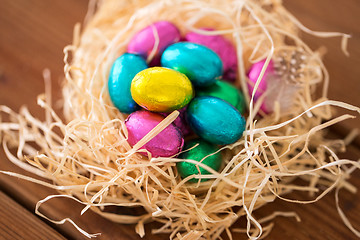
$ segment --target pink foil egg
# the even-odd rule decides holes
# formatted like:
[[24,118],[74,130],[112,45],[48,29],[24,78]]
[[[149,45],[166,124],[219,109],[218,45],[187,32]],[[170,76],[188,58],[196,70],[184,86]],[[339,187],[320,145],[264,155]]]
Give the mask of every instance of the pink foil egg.
[[[260,83],[254,96],[255,103],[262,95],[266,93],[266,95],[260,108],[262,110],[266,113],[270,113],[274,111],[275,102],[279,102],[281,111],[284,112],[291,110],[294,98],[296,94],[299,89],[299,86],[288,83],[283,77],[276,74],[274,67],[273,61],[271,59],[264,73],[263,78]],[[265,63],[266,60],[264,59],[252,65],[248,73],[248,77],[250,81],[248,85],[249,90],[249,94],[251,95],[255,84]]]
[[[203,45],[209,48],[218,54],[221,59],[223,63],[224,79],[232,81],[236,80],[237,66],[237,57],[236,50],[232,43],[221,35],[203,35],[198,33],[192,32],[188,32],[185,37],[185,41],[196,43]],[[215,29],[206,28],[202,30],[212,31]]]
[[[192,131],[190,127],[187,122],[186,117],[186,107],[183,108],[178,110],[180,113],[180,115],[175,119],[173,123],[176,127],[180,129],[184,137],[185,136],[186,136],[193,132]],[[165,117],[169,115],[171,113],[160,113],[161,115]]]
[[[181,132],[174,124],[170,124],[170,125],[152,139],[141,148],[145,149],[151,153],[153,157],[169,157],[179,153],[182,149],[184,142],[183,136]],[[131,146],[134,146],[138,142],[149,132],[161,122],[165,118],[159,114],[142,110],[133,113],[129,115],[125,122],[128,132],[128,141]],[[147,153],[141,153],[145,155]]]
[[179,41],[181,36],[179,31],[175,25],[170,22],[166,21],[159,21],[143,29],[133,36],[133,37],[129,43],[127,48],[127,52],[130,53],[138,54],[147,59],[151,53],[154,47],[155,43],[155,36],[156,32],[159,40],[158,47],[152,60],[149,65],[151,66],[155,66],[160,64],[160,58],[163,51],[170,45]]
[[[260,61],[253,64],[249,70],[247,75],[250,81],[248,85],[250,97],[252,93],[257,80],[263,67],[266,60],[266,59]],[[267,84],[268,78],[272,75],[274,75],[274,68],[272,60],[271,59],[265,71],[262,79],[258,87],[256,93],[255,91],[254,100],[255,102],[264,94],[267,89]],[[261,108],[265,113],[269,113],[269,109],[267,109],[266,105],[266,101],[265,99],[261,106]]]
[[[248,77],[251,82],[249,85],[250,94],[251,94],[253,90],[253,86],[254,86],[258,78],[265,63],[266,59],[265,59],[258,62],[254,63],[251,67],[248,72]],[[256,99],[260,97],[265,91],[267,87],[267,79],[270,75],[274,75],[274,68],[272,60],[271,59],[264,73],[263,78],[260,83],[255,94]]]

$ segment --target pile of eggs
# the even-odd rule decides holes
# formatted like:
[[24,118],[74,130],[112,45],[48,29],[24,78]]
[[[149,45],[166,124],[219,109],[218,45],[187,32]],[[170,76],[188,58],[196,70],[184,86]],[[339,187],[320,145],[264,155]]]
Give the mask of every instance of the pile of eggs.
[[[166,116],[174,110],[178,110],[180,114],[176,120],[143,146],[154,157],[169,157],[176,156],[183,159],[190,159],[201,162],[216,171],[220,169],[222,161],[221,153],[214,154],[220,146],[233,143],[240,139],[245,129],[246,121],[242,115],[245,110],[245,101],[241,92],[231,84],[236,75],[237,61],[236,51],[231,42],[221,36],[203,35],[193,32],[189,33],[183,38],[175,25],[166,21],[160,21],[145,28],[133,36],[127,47],[127,52],[116,59],[109,74],[108,87],[110,98],[115,107],[123,113],[130,114],[125,121],[128,133],[128,142],[133,146],[138,142],[157,125],[164,120]],[[197,174],[210,174],[206,169],[185,161],[177,164],[178,173],[183,178]],[[148,65],[146,61],[150,56],[151,60]],[[251,76],[256,82],[257,76]],[[178,156],[181,151],[189,149]],[[157,45],[156,51],[153,50],[156,43]],[[190,181],[197,181],[193,177]]]

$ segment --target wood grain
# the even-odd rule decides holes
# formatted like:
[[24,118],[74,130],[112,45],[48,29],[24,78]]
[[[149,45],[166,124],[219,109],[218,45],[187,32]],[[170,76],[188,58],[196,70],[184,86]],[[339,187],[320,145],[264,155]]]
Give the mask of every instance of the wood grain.
[[[36,96],[44,90],[42,75],[42,70],[47,67],[51,70],[53,79],[53,91],[55,98],[60,96],[59,85],[62,78],[63,58],[62,48],[71,42],[73,25],[85,16],[88,1],[52,0],[54,1],[38,0],[29,1],[23,0],[0,0],[0,104],[7,105],[16,110],[25,103],[37,117],[43,118],[43,113],[36,105]],[[330,98],[345,101],[360,106],[359,89],[359,80],[360,38],[358,25],[359,19],[359,5],[356,0],[338,1],[333,1],[330,6],[326,0],[310,1],[312,0],[294,1],[288,0],[284,2],[289,8],[300,20],[313,29],[320,30],[342,31],[353,33],[354,37],[350,42],[351,57],[347,58],[339,51],[340,39],[315,39],[304,34],[304,38],[315,48],[324,44],[328,47],[329,54],[324,57],[331,76]],[[260,217],[279,209],[286,211],[297,211],[303,220],[300,224],[292,219],[279,217],[275,221],[275,226],[268,239],[355,239],[354,235],[344,226],[334,206],[334,194],[329,194],[319,203],[307,205],[297,205],[278,200],[266,206],[257,212],[255,216]],[[102,236],[98,239],[141,239],[134,233],[134,226],[116,224],[102,218],[90,211],[80,216],[82,206],[71,201],[56,199],[44,205],[41,210],[48,216],[54,219],[71,218],[83,229],[91,233],[101,232]],[[56,192],[40,186],[11,177],[0,175],[0,189],[17,202],[32,212],[36,202]],[[345,212],[356,227],[360,228],[360,220],[358,216],[360,210],[360,193],[354,195],[342,190],[341,202]],[[53,226],[58,232],[70,239],[87,239],[74,229],[69,223],[62,225]],[[30,175],[8,161],[0,150],[0,169]],[[344,135],[352,128],[357,127],[359,120],[340,125],[335,130]],[[144,239],[167,239],[167,235],[151,235],[149,230],[156,225],[152,224],[146,227],[147,234]],[[352,146],[347,154],[350,159],[360,159],[360,152],[357,147]],[[360,175],[358,170],[350,181],[355,185],[360,187]],[[289,198],[306,198],[309,196],[299,193],[292,193]],[[242,218],[236,225],[244,226],[245,222]],[[235,239],[243,239],[245,235],[236,235]]]
[[[324,62],[329,72],[330,78],[330,86],[328,96],[330,99],[343,101],[360,107],[360,29],[359,25],[360,21],[360,5],[358,0],[335,1],[323,0],[318,0],[314,1],[310,0],[295,1],[291,0],[284,0],[284,4],[304,25],[313,30],[320,31],[342,32],[351,35],[348,46],[349,58],[340,50],[341,38],[316,38],[304,33],[301,35],[305,42],[309,44],[311,48],[315,50],[322,46],[326,47],[327,51],[324,57]],[[345,136],[354,128],[360,128],[360,124],[359,117],[355,119],[349,120],[336,125],[332,129],[340,135]],[[344,114],[349,112],[341,109],[337,109],[337,115]],[[356,143],[360,148],[360,134],[356,139]]]
[[45,240],[64,240],[64,237],[38,218],[8,197],[4,193],[0,191],[0,239],[13,240],[28,240],[32,239]]

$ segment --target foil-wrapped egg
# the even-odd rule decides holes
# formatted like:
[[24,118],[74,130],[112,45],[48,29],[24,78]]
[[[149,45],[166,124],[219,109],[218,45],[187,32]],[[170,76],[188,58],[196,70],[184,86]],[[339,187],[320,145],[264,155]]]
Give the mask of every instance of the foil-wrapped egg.
[[241,115],[239,111],[231,105],[225,101],[216,97],[203,96],[205,97],[197,97],[192,100],[187,109],[187,118],[190,126],[194,132],[202,138],[211,143],[224,145],[233,143],[240,139],[245,129],[246,123],[245,119]]
[[223,71],[223,67],[222,62],[219,56],[212,50],[202,45],[194,43],[186,42],[180,42],[171,45],[165,49],[161,58],[161,65],[164,67],[170,68],[180,72],[186,75],[196,87],[203,87],[208,86],[212,84],[222,75]]
[[[140,148],[145,149],[151,153],[153,157],[168,157],[173,156],[180,152],[182,149],[184,142],[183,136],[181,132],[174,124],[171,124],[143,146]],[[131,146],[134,146],[138,142],[148,133],[162,121],[164,120],[164,117],[159,114],[150,112],[144,110],[140,110],[133,113],[129,115],[125,122],[126,127],[128,132],[128,141]]]
[[[247,74],[248,77],[250,81],[250,83],[248,84],[250,92],[249,92],[251,95],[254,88],[255,83],[256,83],[258,78],[260,75],[261,71],[264,66],[266,59],[260,61],[253,64],[249,70]],[[272,60],[271,59],[263,75],[263,77],[256,91],[254,96],[256,101],[262,94],[264,94],[267,88],[267,79],[273,75],[274,75],[274,68]]]
[[[265,94],[262,101],[260,108],[264,113],[268,114],[273,112],[275,108],[275,104],[278,103],[280,112],[283,113],[291,111],[293,104],[295,97],[296,99],[297,94],[301,87],[296,84],[289,83],[286,79],[286,75],[281,76],[275,72],[273,61],[271,60],[268,65],[263,75],[263,77],[254,95],[254,101],[256,102]],[[258,62],[254,63],[251,67],[248,72],[249,84],[248,82],[249,93],[252,94],[254,87],[262,69],[265,63],[265,59]]]
[[127,47],[127,52],[139,54],[146,59],[147,59],[152,52],[156,46],[156,50],[152,60],[150,63],[150,66],[160,65],[160,58],[163,51],[170,45],[179,41],[181,36],[179,31],[175,25],[170,22],[166,21],[160,21],[146,27],[133,36],[129,43]]
[[131,94],[134,101],[142,107],[150,111],[159,112],[168,112],[185,107],[190,101],[194,95],[194,91],[190,80],[183,74],[171,69],[160,67],[152,67],[154,68],[149,68],[142,71],[137,74],[132,81],[131,86]]
[[[220,152],[215,153],[219,148],[215,145],[208,142],[202,139],[195,139],[185,143],[184,150],[191,149],[183,152],[178,158],[185,159],[189,159],[194,160],[200,162],[216,171],[220,169],[222,162],[222,157]],[[183,161],[184,162],[178,162],[176,166],[179,174],[182,178],[185,178],[192,175],[206,175],[211,173],[202,167],[195,165],[195,164]],[[199,181],[195,178],[193,178],[188,181],[193,182]],[[204,178],[200,181],[205,181],[209,179]]]
[[[173,124],[180,129],[184,137],[192,133],[192,131],[189,125],[188,124],[186,117],[186,107],[183,108],[178,110],[180,113],[178,117],[174,120]],[[169,115],[171,113],[160,113],[161,115],[165,117]]]
[[132,80],[137,73],[147,68],[147,65],[144,59],[138,55],[126,53],[116,59],[112,66],[109,74],[108,83],[108,89],[111,100],[117,109],[124,113],[131,113],[140,108],[136,103],[131,96],[130,88]]
[[[185,41],[196,43],[203,45],[211,49],[218,54],[221,59],[223,63],[224,79],[231,81],[233,81],[236,79],[237,69],[237,55],[236,50],[232,42],[227,39],[221,35],[208,35],[194,32],[190,32],[185,35]],[[210,28],[204,28],[201,30],[205,30],[210,32],[215,30]]]
[[215,83],[208,87],[199,89],[196,92],[196,96],[208,96],[217,97],[221,99],[226,101],[236,108],[240,113],[244,113],[244,112],[246,108],[246,104],[245,99],[243,95],[236,87],[229,83],[221,80],[217,80]]

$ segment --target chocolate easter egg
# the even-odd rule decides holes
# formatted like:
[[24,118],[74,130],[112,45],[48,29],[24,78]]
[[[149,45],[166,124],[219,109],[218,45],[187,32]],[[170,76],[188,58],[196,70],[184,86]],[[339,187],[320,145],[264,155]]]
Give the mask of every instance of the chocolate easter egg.
[[[249,87],[249,92],[251,95],[254,88],[254,87],[263,67],[265,63],[266,59],[260,61],[253,64],[249,70],[247,75],[250,81],[248,85]],[[273,63],[274,62],[270,61],[263,75],[263,77],[260,83],[254,96],[256,100],[266,91],[267,87],[267,80],[270,76],[274,75],[274,68]]]
[[[217,146],[206,141],[201,139],[196,139],[185,143],[184,149],[186,150],[192,148],[192,149],[181,154],[179,158],[185,159],[189,159],[197,161],[202,163],[216,171],[220,169],[222,162],[222,157],[220,152],[214,153],[218,150]],[[183,178],[193,175],[205,175],[210,174],[210,172],[201,167],[196,165],[192,163],[184,162],[178,162],[176,166],[179,174]],[[197,179],[193,178],[188,181],[193,182],[199,181]],[[204,178],[201,181],[209,180]],[[198,145],[195,147],[193,146]]]
[[[142,149],[145,149],[151,153],[153,157],[169,157],[179,153],[182,149],[184,142],[184,140],[181,132],[175,125],[171,124],[142,147]],[[159,114],[150,112],[144,110],[140,110],[133,113],[129,115],[125,122],[126,127],[128,132],[128,141],[131,146],[134,146],[138,142],[148,133],[162,121],[164,120],[164,117]]]
[[194,43],[186,42],[181,42],[171,45],[165,49],[161,58],[161,65],[164,67],[170,68],[180,72],[186,75],[196,87],[203,87],[208,86],[215,82],[217,78],[221,76],[223,72],[222,62],[219,56],[213,51],[205,46]]
[[160,57],[165,48],[174,43],[178,42],[180,39],[180,33],[176,26],[170,22],[166,21],[160,21],[146,27],[133,36],[127,47],[127,51],[130,53],[134,53],[139,54],[146,59],[147,59],[153,50],[158,39],[158,43],[153,60],[150,64],[152,66],[159,65],[160,61]]
[[110,98],[113,103],[121,112],[126,113],[130,113],[136,111],[139,107],[132,98],[131,95],[130,88],[132,80],[137,73],[147,68],[147,64],[143,58],[137,55],[133,54],[125,53],[115,60],[109,74],[108,85],[108,89]]
[[[203,45],[209,48],[218,54],[221,59],[223,63],[224,79],[234,81],[236,77],[237,67],[237,55],[236,50],[233,44],[227,39],[221,35],[208,35],[194,32],[190,32],[186,34],[185,39],[186,41],[195,43]],[[209,28],[204,28],[202,29],[210,32],[214,30]]]
[[[263,77],[254,95],[254,101],[257,102],[262,95],[266,94],[263,99],[260,109],[265,113],[270,113],[274,111],[276,101],[279,104],[279,109],[281,113],[287,112],[291,112],[293,104],[298,92],[302,88],[298,85],[289,83],[286,79],[286,76],[280,76],[275,72],[274,65],[271,59],[263,75]],[[249,83],[248,82],[249,93],[252,94],[254,87],[262,69],[265,63],[265,59],[260,61],[253,64],[250,69],[248,73]]]
[[206,97],[197,97],[192,100],[187,109],[187,116],[189,124],[195,133],[205,140],[215,144],[230,144],[235,142],[240,139],[245,129],[246,123],[245,119],[241,116],[240,112],[224,100],[214,97],[204,96]]
[[[178,117],[174,120],[173,124],[180,129],[184,137],[185,136],[186,136],[193,132],[192,131],[190,127],[187,122],[186,115],[186,107],[183,108],[178,110],[180,113]],[[171,113],[160,113],[161,115],[165,117],[169,115]]]
[[236,108],[240,113],[244,113],[245,109],[245,99],[242,93],[235,87],[231,84],[227,82],[221,80],[217,80],[215,83],[208,87],[199,89],[196,91],[196,95],[199,96],[210,96],[217,97],[221,99],[226,101]]
[[132,81],[131,86],[131,94],[135,102],[147,110],[157,112],[168,112],[182,108],[188,104],[194,95],[194,91],[190,80],[183,74],[171,69],[160,67],[152,67],[154,68],[149,68],[142,71],[137,74]]

